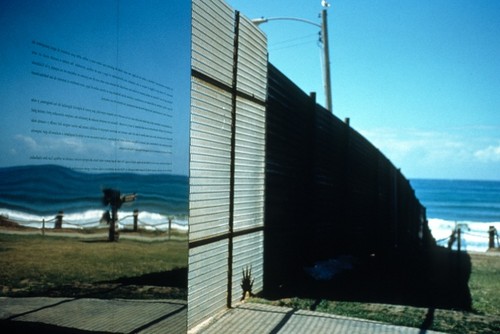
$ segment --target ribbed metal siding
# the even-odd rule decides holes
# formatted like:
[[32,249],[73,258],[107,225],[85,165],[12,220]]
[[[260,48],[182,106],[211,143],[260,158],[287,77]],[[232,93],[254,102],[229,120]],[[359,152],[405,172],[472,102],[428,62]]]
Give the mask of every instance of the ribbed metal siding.
[[233,61],[233,43],[234,37],[232,28],[234,21],[234,17],[232,9],[222,1],[214,0],[194,0],[192,6],[192,68],[213,78],[228,85],[232,85]]
[[217,311],[222,310],[226,307],[227,284],[227,260],[228,240],[223,240],[194,248],[189,250],[188,297],[188,330],[203,320],[211,316],[215,315]]
[[269,66],[266,129],[266,148],[265,265],[265,293],[271,296],[280,296],[280,287],[296,285],[295,277],[303,275],[303,267],[312,265],[315,261],[342,254],[369,254],[397,249],[414,250],[428,241],[429,231],[425,223],[425,211],[416,198],[408,181],[377,148],[352,128],[315,103],[314,99],[303,92],[273,66]]
[[259,30],[255,26],[248,18],[242,16],[240,21],[238,59],[238,70],[237,85],[238,91],[245,93],[261,101],[265,101],[267,92],[267,43],[265,35]]
[[315,118],[313,142],[314,152],[314,169],[313,173],[314,185],[314,203],[312,211],[315,228],[315,237],[312,243],[318,246],[308,252],[309,260],[317,258],[329,252],[329,248],[340,247],[342,243],[351,243],[353,240],[347,240],[342,233],[341,228],[350,228],[349,224],[342,224],[337,222],[346,221],[349,205],[348,187],[349,181],[349,168],[347,168],[349,162],[348,145],[350,129],[345,123],[332,116],[330,112],[318,106],[315,111]]
[[258,292],[263,290],[263,277],[264,235],[263,231],[257,232],[237,237],[234,238],[233,249],[234,254],[233,259],[233,276],[232,289],[233,303],[242,299],[242,291],[241,284],[243,277],[243,270],[247,269],[251,270],[251,277],[254,281],[252,292]]
[[250,102],[238,99],[237,104],[238,113],[236,127],[235,182],[234,230],[237,231],[245,228],[259,226],[263,226],[264,192],[265,145],[265,125],[263,117],[264,113],[264,107]]
[[[252,268],[253,292],[259,292],[263,286],[263,241],[265,154],[265,104],[267,81],[267,49],[265,36],[246,18],[240,17],[238,35],[234,35],[236,14],[220,0],[193,1],[192,76],[191,110],[190,177],[190,195],[189,240],[190,244],[188,286],[188,329],[223,310],[229,302],[239,301],[242,295],[241,282],[243,269]],[[237,50],[237,73],[233,67],[236,37],[238,41]]]
[[192,90],[190,167],[190,217],[189,221],[190,233],[190,240],[197,240],[228,232],[229,212],[230,163],[231,115],[231,97],[229,93],[201,81],[193,77],[192,82]]
[[297,272],[293,270],[302,265],[302,259],[308,247],[304,245],[309,226],[312,222],[308,219],[313,212],[310,208],[312,194],[308,188],[310,184],[311,152],[313,148],[308,143],[312,128],[311,121],[314,105],[309,98],[293,83],[274,67],[269,65],[268,106],[266,124],[266,165],[265,246],[265,270],[266,290],[270,292],[278,291],[285,281],[298,276]]
[[[237,102],[235,164],[234,209],[234,232],[238,233],[250,229],[263,228],[264,220],[264,198],[265,136],[264,107],[260,105],[238,98]],[[254,282],[253,291],[258,292],[263,288],[263,230],[257,231],[233,238],[232,303],[240,300],[242,296],[241,282],[243,269],[251,269]]]
[[[234,214],[233,229],[235,233],[242,233],[246,230],[259,228],[263,228],[264,222],[265,152],[265,101],[267,93],[267,43],[264,35],[247,17],[240,17],[238,45],[237,91],[244,94],[236,98],[234,198]],[[254,282],[253,291],[258,292],[263,288],[263,230],[256,230],[234,238],[233,242],[232,291],[232,303],[241,299],[242,291],[240,284],[242,279],[242,270],[251,268]]]
[[[230,92],[193,76],[191,92],[190,168],[190,196],[189,243],[228,233],[229,229],[229,207],[231,152],[231,123],[232,97]],[[201,73],[225,85],[231,85],[233,78],[233,33],[234,13],[223,1],[215,0],[207,1],[193,1],[192,10],[192,69]],[[226,307],[226,301],[228,282],[227,270],[228,256],[228,240],[226,239],[189,249],[188,300],[188,329],[192,327]]]

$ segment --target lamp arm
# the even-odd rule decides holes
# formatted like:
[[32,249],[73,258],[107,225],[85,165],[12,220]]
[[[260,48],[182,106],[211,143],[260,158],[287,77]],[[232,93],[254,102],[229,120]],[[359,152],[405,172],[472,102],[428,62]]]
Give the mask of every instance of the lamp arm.
[[258,25],[263,23],[267,23],[268,21],[283,20],[297,21],[313,25],[320,28],[322,27],[321,24],[316,23],[312,21],[306,19],[291,17],[275,17],[267,18],[261,17],[263,18],[254,19],[250,20],[255,24]]

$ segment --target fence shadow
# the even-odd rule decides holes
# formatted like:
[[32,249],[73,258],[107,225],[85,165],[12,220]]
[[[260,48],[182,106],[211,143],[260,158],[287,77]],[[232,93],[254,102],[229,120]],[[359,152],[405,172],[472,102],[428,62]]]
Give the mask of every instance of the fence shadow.
[[114,280],[99,282],[94,285],[99,286],[110,286],[114,287],[110,292],[97,294],[101,298],[150,299],[174,299],[183,300],[187,299],[187,278],[188,268],[178,268],[168,271],[150,273],[133,277],[122,277]]
[[88,298],[111,299],[115,298],[132,299],[174,299],[183,300],[187,299],[187,275],[188,269],[187,268],[179,268],[168,271],[150,273],[133,277],[123,277],[113,280],[88,283],[72,282],[31,294],[28,296],[62,297],[81,298]]
[[125,277],[119,278],[115,280],[104,282],[107,283],[118,283],[124,285],[134,285],[153,286],[168,287],[187,288],[188,270],[187,268],[178,268],[168,271],[158,272],[145,274],[140,276],[132,277]]
[[379,254],[353,257],[352,269],[342,271],[328,280],[316,280],[303,270],[296,275],[294,280],[278,291],[265,291],[265,297],[273,299],[279,298],[294,297],[314,299],[318,300],[322,299],[374,303],[380,303],[426,307],[430,309],[437,308],[471,310],[472,303],[468,285],[471,269],[471,263],[470,256],[464,252],[456,252],[440,247],[432,247],[427,252],[412,255],[396,253],[388,254]]
[[0,320],[0,327],[5,333],[14,334],[37,333],[64,334],[96,334],[95,331],[76,329],[78,328],[70,328],[39,322],[10,321],[6,320]]

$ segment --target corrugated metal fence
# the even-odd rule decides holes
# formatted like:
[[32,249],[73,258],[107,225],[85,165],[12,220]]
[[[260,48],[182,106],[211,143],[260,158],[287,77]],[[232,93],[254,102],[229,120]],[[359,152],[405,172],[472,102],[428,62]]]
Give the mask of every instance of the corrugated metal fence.
[[341,121],[316,103],[314,94],[309,96],[303,92],[273,66],[269,65],[268,78],[266,172],[265,251],[265,290],[271,294],[292,283],[295,277],[301,273],[306,265],[312,265],[314,261],[325,259],[342,254],[368,254],[384,252],[411,252],[420,250],[429,235],[424,208],[417,199],[408,181],[398,169],[374,146],[345,122]]
[[188,329],[192,327],[241,299],[242,295],[241,283],[243,278],[243,270],[250,269],[254,292],[262,291],[263,283],[264,188],[265,162],[265,101],[267,89],[267,48],[265,36],[246,18],[235,12],[221,0],[194,0],[192,7],[192,80],[191,103],[190,188],[188,303]]
[[243,270],[252,269],[253,292],[265,291],[272,293],[293,282],[296,275],[303,271],[305,265],[340,254],[362,254],[417,251],[425,245],[429,233],[426,223],[425,208],[419,203],[409,183],[398,169],[368,141],[353,129],[316,103],[314,94],[308,96],[267,61],[266,37],[246,18],[234,11],[221,0],[194,0],[192,7],[192,66],[190,172],[189,262],[188,287],[188,329],[193,327],[228,307],[241,298]]

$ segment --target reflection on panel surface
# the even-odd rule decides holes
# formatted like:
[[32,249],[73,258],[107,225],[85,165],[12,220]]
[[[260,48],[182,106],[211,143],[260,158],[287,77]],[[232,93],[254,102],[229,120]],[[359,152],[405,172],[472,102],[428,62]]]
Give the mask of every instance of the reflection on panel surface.
[[[120,316],[131,320],[126,332],[149,326],[166,326],[184,330],[186,326],[188,213],[190,60],[191,6],[190,1],[107,1],[5,1],[0,4],[1,49],[0,53],[2,129],[0,145],[0,232],[2,253],[1,266],[7,269],[0,275],[1,295],[10,297],[31,296],[82,298],[91,297],[99,300],[132,299],[165,299],[165,312],[136,324],[134,315],[116,314],[112,317],[88,316],[83,305],[67,304],[76,311],[71,317],[83,324],[94,321],[110,327]],[[56,325],[88,329],[83,326],[62,321]]]
[[267,78],[267,43],[264,34],[247,18],[227,5],[223,0],[194,0],[192,7],[192,73],[190,167],[190,212],[188,296],[188,328],[195,328],[223,310],[241,301],[242,297],[261,292],[263,288],[263,272],[265,148],[266,126],[265,122]]

